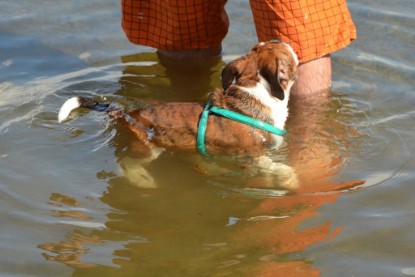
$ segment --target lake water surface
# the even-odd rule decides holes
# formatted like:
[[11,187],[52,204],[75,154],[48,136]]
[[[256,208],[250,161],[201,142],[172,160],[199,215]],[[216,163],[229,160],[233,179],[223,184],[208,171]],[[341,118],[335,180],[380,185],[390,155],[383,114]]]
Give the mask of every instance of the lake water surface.
[[64,124],[57,123],[57,110],[67,98],[79,95],[102,98],[130,108],[143,102],[170,101],[203,101],[211,90],[220,85],[220,72],[224,63],[246,52],[257,41],[247,1],[230,0],[227,7],[231,22],[229,34],[223,44],[223,58],[205,64],[173,63],[159,59],[153,49],[129,44],[120,27],[120,3],[108,0],[72,1],[0,1],[0,251],[0,276],[415,276],[415,111],[415,4],[412,0],[389,1],[347,1],[358,29],[358,39],[345,49],[333,55],[333,88],[329,97],[292,98],[287,141],[281,151],[269,154],[274,160],[295,167],[301,181],[298,191],[286,193],[277,176],[264,174],[252,167],[248,160],[238,164],[222,158],[203,158],[198,154],[165,152],[147,168],[156,181],[157,189],[147,189],[122,175],[121,166],[134,171],[137,160],[129,154],[129,134],[117,123],[108,119],[104,113],[78,111]]

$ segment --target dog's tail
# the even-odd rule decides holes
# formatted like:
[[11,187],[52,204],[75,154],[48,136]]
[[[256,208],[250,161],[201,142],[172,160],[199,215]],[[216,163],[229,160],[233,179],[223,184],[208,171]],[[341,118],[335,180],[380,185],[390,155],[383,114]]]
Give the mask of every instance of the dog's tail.
[[109,105],[111,104],[105,103],[101,103],[94,100],[90,98],[80,97],[73,97],[65,102],[60,109],[58,116],[58,122],[61,123],[67,119],[70,113],[74,110],[78,108],[86,108],[98,111],[103,111],[107,112],[112,110],[115,109]]

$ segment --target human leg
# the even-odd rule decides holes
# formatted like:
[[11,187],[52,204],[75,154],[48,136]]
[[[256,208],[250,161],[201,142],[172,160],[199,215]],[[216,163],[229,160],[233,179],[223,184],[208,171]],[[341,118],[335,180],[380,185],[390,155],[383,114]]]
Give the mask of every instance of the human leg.
[[319,1],[315,0],[306,1],[296,0],[250,0],[250,2],[259,41],[266,41],[274,38],[278,38],[285,42],[290,44],[298,55],[300,61],[299,72],[299,76],[295,86],[292,90],[293,94],[305,94],[328,90],[331,83],[331,67],[330,54],[348,45],[350,41],[356,38],[356,30],[347,7],[346,0]]
[[331,59],[329,54],[324,56],[301,64],[298,68],[298,76],[299,76],[291,90],[292,95],[307,95],[315,93],[324,93],[329,91],[331,87],[331,80],[332,74]]
[[216,57],[220,56],[222,49],[221,45],[217,45],[219,46],[214,46],[207,48],[196,49],[182,50],[164,50],[158,49],[158,53],[160,56],[172,59],[180,60],[185,59],[200,59]]

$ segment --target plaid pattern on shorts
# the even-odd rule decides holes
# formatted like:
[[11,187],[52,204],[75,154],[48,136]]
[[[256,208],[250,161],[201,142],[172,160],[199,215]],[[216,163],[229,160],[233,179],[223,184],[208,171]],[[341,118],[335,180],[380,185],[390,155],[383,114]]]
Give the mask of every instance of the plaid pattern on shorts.
[[122,26],[128,38],[132,43],[149,46],[159,49],[166,50],[185,50],[216,47],[220,45],[228,30],[229,23],[227,15],[224,9],[227,0],[122,0]]
[[[121,0],[122,6],[122,26],[128,38],[132,43],[149,46],[163,50],[185,50],[218,47],[226,35],[229,26],[229,22],[225,9],[226,0]],[[344,47],[356,38],[356,29],[350,14],[345,0],[250,0],[251,7],[259,41],[265,41],[276,38],[288,43],[294,48],[301,62],[306,62],[331,53]]]
[[357,37],[356,33],[356,29],[346,4],[345,0],[251,0],[250,2],[259,41],[266,41],[274,38],[278,38],[292,46],[298,55],[301,62],[305,62],[331,53],[344,47]]

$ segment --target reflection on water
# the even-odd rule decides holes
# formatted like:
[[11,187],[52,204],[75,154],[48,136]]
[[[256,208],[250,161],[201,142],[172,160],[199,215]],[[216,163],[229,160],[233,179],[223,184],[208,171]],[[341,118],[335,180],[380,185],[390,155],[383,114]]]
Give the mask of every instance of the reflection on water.
[[[134,274],[145,275],[169,274],[169,276],[198,275],[202,272],[210,272],[209,276],[221,276],[227,273],[237,273],[247,276],[260,272],[265,275],[273,273],[296,272],[300,267],[304,277],[319,272],[307,261],[290,256],[295,253],[303,251],[308,245],[327,239],[332,239],[343,229],[339,227],[333,228],[329,222],[304,230],[298,230],[298,225],[306,219],[314,216],[321,205],[334,202],[338,195],[295,195],[261,200],[237,196],[218,197],[217,191],[209,187],[193,189],[186,188],[166,189],[162,191],[142,191],[127,185],[118,177],[108,180],[108,191],[100,200],[117,210],[107,214],[108,219],[104,228],[84,231],[75,229],[66,234],[62,241],[45,243],[37,246],[46,252],[42,253],[46,260],[60,262],[75,268],[75,276],[86,276],[105,272],[108,276],[115,273],[129,276]],[[57,216],[83,221],[87,218],[79,212],[63,214],[52,211]],[[102,258],[100,253],[111,254],[110,259],[106,260]],[[179,191],[185,191],[174,197],[168,196]],[[225,217],[232,214],[232,218]]]
[[150,53],[139,53],[134,55],[124,56],[120,59],[126,65],[123,70],[123,75],[119,81],[123,88],[117,94],[139,101],[172,101],[204,101],[209,91],[220,85],[220,77],[221,69],[224,64],[219,58],[203,59],[190,62],[184,61],[171,60],[166,57],[157,55],[157,53],[154,52]]
[[398,5],[384,1],[348,1],[359,31],[359,40],[333,57],[333,92],[306,98],[291,98],[287,141],[279,151],[270,154],[272,161],[294,167],[300,181],[300,187],[293,191],[282,187],[279,174],[270,174],[253,167],[250,161],[179,153],[165,152],[146,168],[155,179],[157,189],[144,189],[124,176],[119,166],[124,159],[138,160],[131,152],[129,132],[104,114],[81,110],[74,112],[69,121],[59,126],[56,119],[57,108],[69,97],[80,95],[103,99],[127,108],[164,101],[204,101],[209,91],[220,85],[220,72],[225,62],[247,51],[256,40],[248,1],[227,1],[232,28],[224,43],[224,58],[192,63],[173,63],[150,49],[131,45],[125,39],[119,26],[119,6],[109,1],[69,2],[43,0],[42,5],[26,0],[20,3],[11,1],[2,3],[0,26],[0,216],[2,222],[0,267],[2,275],[13,276],[262,276],[408,276],[414,273],[413,221],[414,147],[414,59],[411,46],[414,36],[413,2],[405,0]]
[[[264,174],[252,168],[252,163],[219,158],[202,158],[197,154],[185,154],[165,153],[148,167],[157,184],[157,188],[149,190],[134,185],[120,173],[100,171],[95,174],[97,178],[107,183],[107,188],[100,200],[113,209],[106,214],[106,221],[99,226],[84,210],[76,199],[56,193],[51,194],[49,204],[58,207],[66,206],[65,210],[50,209],[51,215],[62,218],[60,223],[93,229],[85,231],[75,229],[68,232],[63,240],[38,244],[46,260],[60,262],[75,268],[75,276],[94,275],[100,273],[130,275],[163,275],[168,272],[169,276],[198,275],[202,272],[209,272],[209,276],[236,274],[248,276],[258,273],[265,275],[288,272],[302,271],[302,276],[311,276],[320,273],[307,260],[295,258],[295,253],[303,252],[308,246],[320,241],[334,238],[341,231],[341,227],[333,228],[328,221],[312,228],[298,229],[301,223],[314,216],[322,205],[335,202],[340,192],[346,191],[363,182],[354,180],[336,184],[330,180],[346,163],[343,159],[349,148],[351,138],[360,136],[348,121],[353,112],[340,94],[322,94],[307,98],[292,98],[288,143],[271,157],[276,161],[292,165],[299,176],[301,185],[296,191],[281,190],[277,176]],[[220,72],[222,62],[187,65],[162,63],[155,54],[145,53],[122,58],[126,65],[119,81],[119,90],[113,94],[121,97],[107,96],[127,107],[135,107],[137,99],[144,102],[170,101],[173,96],[180,100],[180,91],[195,91],[195,99],[202,97],[212,85],[210,79],[203,77],[202,81],[185,81],[197,69],[204,73],[211,71],[207,76],[217,76]],[[127,145],[132,138],[125,129],[113,124],[108,128],[115,128],[116,132],[108,143],[114,150],[118,161],[131,154]],[[98,258],[100,252],[111,250],[111,258],[105,261]],[[75,85],[61,90],[66,94],[80,93]],[[86,115],[78,115],[66,125],[76,126],[81,119]],[[173,65],[180,74],[169,73]],[[161,95],[150,94],[150,91],[162,91]],[[194,82],[199,84],[200,89],[194,89]]]

